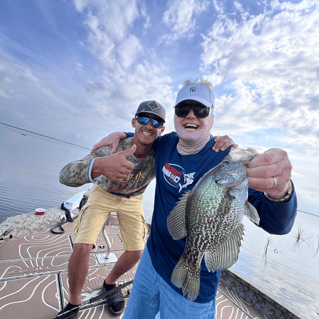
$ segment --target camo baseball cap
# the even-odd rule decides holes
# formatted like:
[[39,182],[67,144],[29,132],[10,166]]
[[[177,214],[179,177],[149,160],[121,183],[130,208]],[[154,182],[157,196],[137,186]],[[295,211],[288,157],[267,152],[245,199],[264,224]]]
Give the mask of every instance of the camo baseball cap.
[[150,100],[152,101],[145,101],[140,104],[137,110],[135,115],[137,115],[141,113],[146,113],[153,114],[157,116],[163,120],[165,123],[165,116],[166,112],[164,107],[161,104],[154,100]]

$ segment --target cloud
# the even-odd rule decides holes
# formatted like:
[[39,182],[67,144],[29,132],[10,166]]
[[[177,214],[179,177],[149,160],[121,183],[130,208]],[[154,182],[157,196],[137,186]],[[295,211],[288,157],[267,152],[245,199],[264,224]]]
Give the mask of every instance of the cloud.
[[170,86],[172,79],[168,76],[161,75],[162,71],[161,67],[144,62],[145,63],[136,65],[133,71],[128,76],[113,78],[103,77],[102,81],[98,83],[88,83],[87,88],[93,93],[90,97],[88,103],[93,106],[96,111],[110,120],[110,116],[122,118],[131,119],[138,105],[144,100],[149,100],[153,99],[158,100],[162,105],[166,103],[172,105],[172,94]]
[[243,12],[244,11],[242,6],[240,2],[236,1],[234,1],[234,4],[237,10],[241,12]]
[[142,17],[143,17],[145,21],[143,25],[144,29],[148,29],[152,26],[152,22],[151,18],[147,13],[147,8],[145,3],[141,3],[139,4],[140,6],[140,13]]
[[[91,1],[81,0],[74,0],[75,7],[79,12],[83,13],[84,23],[88,32],[88,49],[92,52],[93,56],[102,62],[104,67],[108,70],[115,70],[120,61],[123,68],[129,67],[134,60],[138,52],[141,48],[138,38],[130,34],[130,28],[139,16],[137,1],[131,1],[107,2],[100,0]],[[127,52],[131,54],[128,56]],[[145,11],[143,13],[145,17]]]
[[218,20],[213,24],[210,33],[203,37],[202,45],[203,49],[201,71],[207,73],[212,72],[218,75],[216,86],[225,87],[230,82],[236,94],[231,96],[227,93],[219,99],[220,115],[226,122],[230,115],[235,118],[241,118],[241,122],[237,124],[240,129],[248,131],[269,128],[282,128],[287,130],[291,136],[291,143],[296,143],[300,146],[311,148],[319,144],[318,127],[315,123],[319,122],[319,110],[312,110],[319,93],[319,81],[318,77],[319,59],[319,39],[315,32],[319,27],[319,9],[313,1],[304,0],[299,4],[272,2],[273,7],[271,11],[237,21],[226,17]]
[[192,37],[195,28],[196,22],[195,16],[200,14],[208,7],[209,3],[207,0],[175,0],[169,2],[168,8],[164,14],[163,19],[163,23],[170,29],[170,33],[163,36],[162,40],[168,44],[174,41],[183,37]]
[[[10,100],[2,104],[2,108],[4,112],[5,116],[9,123],[17,121],[16,125],[35,125],[35,119],[37,120],[37,129],[46,122],[57,121],[63,121],[67,122],[67,118],[73,117],[82,112],[77,103],[80,99],[81,93],[78,91],[77,95],[73,96],[73,84],[68,83],[63,87],[64,79],[56,78],[52,75],[48,76],[44,73],[39,73],[22,64],[12,63],[8,61],[4,61],[0,68],[0,98],[4,98]],[[30,128],[34,130],[36,130],[36,127]]]
[[[137,4],[137,1],[126,0],[117,2],[106,2],[102,0],[96,0],[92,1],[86,0],[74,0],[75,8],[80,12],[86,14],[88,18],[86,22],[93,33],[94,30],[95,34],[104,32],[110,36],[113,40],[119,41],[125,37],[128,29],[133,23],[139,15]],[[95,17],[97,19],[94,21],[91,19]],[[99,22],[96,25],[95,22]]]
[[129,35],[126,40],[121,43],[119,47],[119,54],[121,61],[121,65],[122,65],[124,69],[128,69],[133,63],[134,62],[137,55],[141,50],[142,52],[142,46],[140,43],[139,39],[138,39],[133,35]]
[[172,93],[170,86],[171,80],[162,64],[157,61],[156,55],[144,49],[138,35],[133,34],[133,24],[139,19],[145,19],[144,29],[150,24],[145,5],[138,5],[136,1],[107,2],[98,0],[94,1],[74,0],[75,8],[83,14],[84,23],[88,31],[87,47],[96,59],[100,60],[101,76],[95,80],[89,79],[86,83],[86,89],[89,94],[87,102],[91,109],[112,126],[117,122],[116,118],[121,118],[126,121],[130,121],[139,103],[144,100],[157,99],[162,103],[171,102]]

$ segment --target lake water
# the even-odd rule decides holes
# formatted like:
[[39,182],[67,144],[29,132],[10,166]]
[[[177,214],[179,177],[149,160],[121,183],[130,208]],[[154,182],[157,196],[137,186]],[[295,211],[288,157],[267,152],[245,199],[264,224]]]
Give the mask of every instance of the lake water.
[[[236,274],[269,296],[301,318],[310,319],[319,319],[319,217],[299,211],[294,227],[288,235],[282,236],[271,236],[254,225],[245,218],[244,222],[246,231],[238,262],[230,269]],[[76,188],[67,187],[59,183],[59,173],[63,166],[71,161],[81,158],[88,154],[89,150],[60,142],[2,125],[0,126],[0,223],[10,216],[26,213],[34,213],[35,209],[39,207],[45,208],[60,207],[61,203],[79,192],[88,188],[87,186]],[[146,191],[143,203],[146,220],[151,221],[155,185],[153,181]],[[265,248],[269,241],[267,252],[265,255]]]
[[319,319],[319,217],[299,211],[293,228],[289,234],[281,236],[277,235],[271,235],[265,232],[251,223],[248,219],[244,218],[245,231],[245,235],[238,262],[230,268],[236,274],[292,312],[300,318],[309,319]]
[[0,222],[4,221],[7,217],[25,213],[34,212],[36,208],[45,208],[60,207],[61,203],[80,191],[88,189],[87,185],[79,188],[73,188],[60,184],[59,179],[59,173],[63,166],[75,159],[85,156],[90,151],[78,147],[66,144],[8,127],[0,124]]

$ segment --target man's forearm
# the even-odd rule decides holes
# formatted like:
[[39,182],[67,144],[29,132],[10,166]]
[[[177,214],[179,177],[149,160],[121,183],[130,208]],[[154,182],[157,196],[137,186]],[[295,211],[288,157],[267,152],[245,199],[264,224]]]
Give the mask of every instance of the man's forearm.
[[[94,160],[93,166],[91,172],[91,178],[94,179],[102,175],[105,171],[105,163],[106,159],[104,158],[98,158]],[[102,167],[102,163],[104,162],[104,164]]]
[[92,156],[88,156],[83,159],[78,161],[74,161],[66,165],[60,172],[59,179],[62,184],[73,187],[78,187],[91,182],[89,175],[90,165],[93,158]]

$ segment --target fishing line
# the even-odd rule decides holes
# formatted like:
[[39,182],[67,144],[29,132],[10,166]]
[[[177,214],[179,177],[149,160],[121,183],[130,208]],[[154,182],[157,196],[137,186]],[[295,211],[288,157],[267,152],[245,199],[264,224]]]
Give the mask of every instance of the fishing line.
[[36,135],[46,138],[61,142],[67,144],[82,148],[89,150],[91,150],[91,149],[86,147],[69,142],[65,141],[55,138],[38,133],[24,129],[14,126],[4,123],[0,122],[0,124],[5,126],[13,128],[26,132]]
[[312,213],[307,212],[300,210],[298,210],[296,211],[301,212],[315,217],[319,217],[319,216]]

